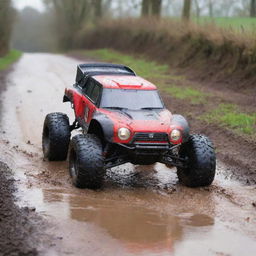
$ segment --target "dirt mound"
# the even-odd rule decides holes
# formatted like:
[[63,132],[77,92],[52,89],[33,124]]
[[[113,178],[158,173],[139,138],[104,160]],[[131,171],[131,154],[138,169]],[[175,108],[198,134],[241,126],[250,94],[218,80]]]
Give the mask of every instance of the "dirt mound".
[[37,232],[35,226],[40,220],[35,213],[35,209],[26,207],[24,208],[19,208],[15,203],[15,198],[13,194],[15,191],[14,180],[11,176],[11,172],[9,168],[4,164],[0,161],[0,255],[6,255],[10,256],[19,255],[37,255],[38,252],[35,246],[38,245]]

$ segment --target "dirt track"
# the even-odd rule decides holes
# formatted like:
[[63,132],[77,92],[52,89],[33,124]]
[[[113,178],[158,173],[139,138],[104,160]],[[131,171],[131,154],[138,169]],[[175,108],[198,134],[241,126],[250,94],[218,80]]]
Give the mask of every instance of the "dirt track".
[[128,164],[108,171],[104,187],[101,191],[79,190],[73,187],[68,174],[66,162],[58,163],[43,161],[41,149],[41,133],[44,116],[49,112],[60,111],[66,112],[72,117],[70,105],[61,103],[64,87],[72,84],[74,80],[77,61],[73,59],[58,55],[42,54],[24,54],[21,60],[17,63],[7,79],[7,91],[2,94],[3,100],[0,141],[1,160],[7,163],[14,171],[18,190],[16,194],[19,198],[18,205],[23,206],[36,207],[36,212],[48,222],[46,233],[53,239],[48,247],[44,240],[38,243],[38,250],[45,255],[198,255],[255,255],[256,247],[256,203],[256,186],[246,186],[230,178],[228,168],[219,160],[216,179],[211,187],[198,189],[188,189],[178,184],[175,170],[171,170],[160,164],[153,166],[135,166]]

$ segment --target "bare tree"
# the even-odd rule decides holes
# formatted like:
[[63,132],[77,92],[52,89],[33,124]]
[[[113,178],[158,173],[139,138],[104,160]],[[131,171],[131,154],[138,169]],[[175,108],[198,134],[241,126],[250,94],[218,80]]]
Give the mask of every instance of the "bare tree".
[[251,0],[250,12],[250,16],[252,17],[256,17],[256,0]]
[[158,17],[162,14],[161,13],[162,0],[142,0],[142,2],[141,15],[145,17],[146,16],[153,16]]
[[152,15],[156,17],[159,17],[161,14],[161,10],[162,0],[151,0],[152,10]]
[[84,23],[86,18],[90,17],[91,4],[91,0],[43,0],[54,9],[56,18],[56,26],[59,39],[59,44],[62,49],[68,49],[73,47],[73,41],[76,35],[82,27]]
[[201,9],[199,5],[198,0],[195,0],[194,3],[195,3],[196,13],[196,17],[199,18],[201,13]]
[[1,56],[5,55],[8,51],[9,49],[9,45],[12,27],[13,20],[14,14],[15,13],[13,7],[12,9],[11,0],[3,0],[5,1],[0,1],[0,56]]
[[94,11],[94,15],[96,20],[101,18],[102,16],[102,0],[93,0],[92,3],[93,3]]
[[149,16],[150,14],[150,4],[151,0],[142,0],[142,2],[141,15],[145,17],[145,16]]
[[208,0],[209,14],[210,17],[213,18],[213,1],[212,0]]
[[182,16],[183,20],[188,21],[189,21],[190,17],[191,7],[191,0],[184,0],[183,9]]

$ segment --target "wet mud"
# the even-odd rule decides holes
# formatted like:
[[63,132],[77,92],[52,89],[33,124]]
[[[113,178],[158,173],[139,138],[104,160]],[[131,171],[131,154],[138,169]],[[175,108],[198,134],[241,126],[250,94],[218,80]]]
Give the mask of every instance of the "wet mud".
[[35,213],[41,216],[47,223],[44,234],[52,238],[50,245],[42,247],[46,243],[38,242],[42,246],[37,250],[43,255],[188,255],[255,255],[256,247],[256,189],[255,185],[247,186],[234,179],[228,167],[219,160],[218,164],[216,178],[212,186],[205,188],[192,189],[181,186],[178,182],[175,169],[170,169],[161,164],[149,166],[135,166],[131,164],[126,164],[107,171],[103,188],[97,191],[78,189],[72,186],[67,168],[68,162],[49,162],[44,160],[42,156],[41,143],[42,126],[45,115],[50,112],[60,111],[67,113],[73,121],[70,105],[61,103],[65,86],[70,86],[74,82],[76,65],[78,61],[61,55],[39,54],[24,54],[8,77],[8,90],[2,94],[4,106],[1,124],[0,142],[1,160],[7,163],[14,172],[14,176],[18,190],[14,193],[18,199],[17,206],[35,208]]
[[0,255],[12,256],[25,255],[29,256],[38,255],[38,250],[36,245],[45,238],[44,237],[42,230],[38,230],[43,226],[42,223],[44,222],[35,212],[35,208],[31,207],[18,207],[15,203],[16,199],[14,195],[16,191],[15,181],[12,176],[13,175],[10,169],[4,163],[0,162],[0,230]]

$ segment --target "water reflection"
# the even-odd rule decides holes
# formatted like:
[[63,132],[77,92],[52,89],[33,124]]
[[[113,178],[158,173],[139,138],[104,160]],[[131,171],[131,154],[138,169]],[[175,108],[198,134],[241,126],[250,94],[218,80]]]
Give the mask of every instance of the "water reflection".
[[[105,192],[96,192],[98,196],[86,196],[85,193],[79,194],[68,194],[64,191],[56,190],[43,190],[43,199],[45,203],[53,204],[62,201],[68,209],[69,215],[65,217],[81,222],[85,222],[92,223],[101,228],[113,238],[119,241],[129,252],[137,254],[147,251],[154,252],[173,252],[175,243],[183,240],[184,227],[189,226],[210,226],[214,225],[214,219],[206,215],[200,215],[198,214],[182,216],[177,216],[170,214],[162,213],[159,211],[144,207],[136,204],[136,197],[133,202],[130,201],[124,202],[121,197],[120,200],[112,200],[106,198]],[[102,197],[98,195],[102,193]]]

